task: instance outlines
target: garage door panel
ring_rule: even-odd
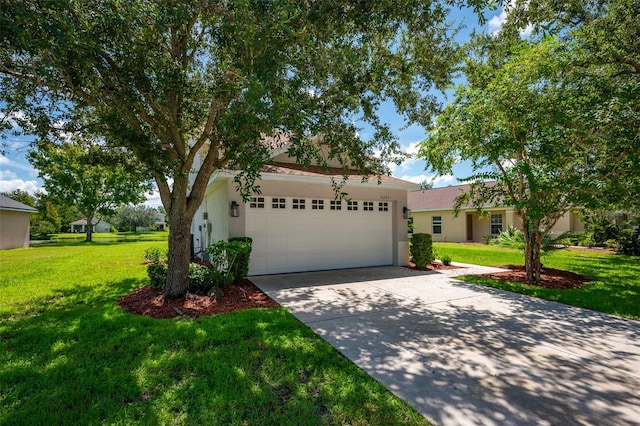
[[[311,210],[311,199],[306,199],[306,210],[292,209],[292,199],[288,198],[285,209],[273,209],[269,202],[264,209],[247,209],[247,235],[254,238],[250,267],[251,275],[381,265],[388,265],[392,263],[392,220],[390,212],[366,211],[362,210],[363,203],[359,201],[359,211],[347,211],[346,202],[342,204],[343,211],[330,210],[330,200],[325,200],[323,209]]]

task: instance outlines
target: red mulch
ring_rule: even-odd
[[[535,286],[554,289],[568,289],[579,288],[588,283],[589,279],[582,275],[576,273],[550,268],[542,268],[541,273],[541,281],[538,282],[527,279],[525,267],[520,265],[508,265],[504,266],[498,266],[499,268],[510,269],[506,272],[486,274],[480,275],[499,280],[515,282]]]
[[[185,297],[177,299],[164,300],[162,289],[155,289],[150,286],[141,287],[119,299],[117,303],[123,310],[136,315],[149,316],[155,318],[172,318],[183,315],[194,318],[213,314],[231,312],[244,309],[260,307],[274,307],[279,305],[260,290],[250,280],[244,279],[237,283],[222,288],[223,296],[219,297],[190,293]]]
[[[426,267],[422,268],[417,267],[413,262],[410,262],[407,268],[415,270],[426,271],[434,271],[441,270],[458,269],[462,267],[450,265],[445,265],[440,262],[433,262],[427,265]]]

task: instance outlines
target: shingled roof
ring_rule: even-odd
[[[325,168],[320,166],[303,166],[298,164],[288,163],[275,163],[266,165],[262,169],[262,173],[269,173],[293,176],[322,177],[332,177],[340,181],[343,177],[344,169],[332,167]],[[386,175],[382,175],[380,179],[382,183],[387,183],[406,184],[416,188],[417,184],[390,176]],[[356,170],[349,170],[347,175],[363,179]],[[377,181],[377,176],[372,176],[367,180],[373,183]]]
[[[423,190],[412,191],[408,193],[408,198],[407,203],[409,209],[414,211],[427,210],[435,210],[454,209],[456,198],[465,192],[469,191],[471,185],[467,184],[462,185],[450,186],[446,187]],[[485,185],[495,185],[496,182],[486,182]]]
[[[37,209],[12,199],[4,195],[0,194],[0,210],[33,213],[37,212]]]

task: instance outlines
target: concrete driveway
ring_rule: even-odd
[[[496,269],[465,265],[464,269],[437,272],[419,272],[397,267],[384,267],[251,277],[252,281],[356,364],[429,419],[440,425],[568,425],[572,424],[607,425],[640,425],[640,323],[586,310],[462,282],[451,278],[456,275],[488,272]]]

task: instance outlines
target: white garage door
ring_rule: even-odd
[[[392,265],[392,220],[391,203],[365,200],[339,201],[324,199],[261,196],[251,198],[246,210],[247,235],[253,238],[253,246],[250,265],[250,274],[254,275],[384,265]]]

